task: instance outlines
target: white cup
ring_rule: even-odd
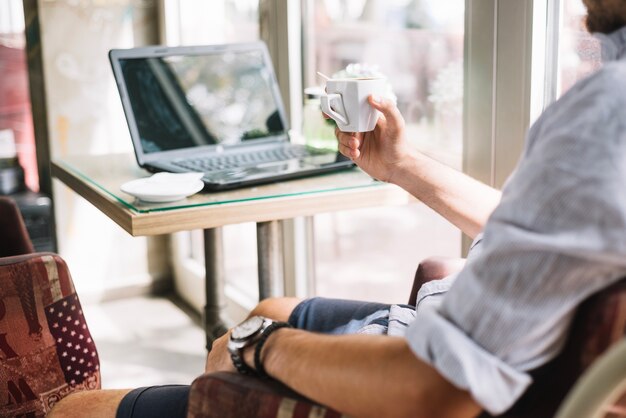
[[[355,78],[353,79],[331,79],[326,82],[326,94],[320,97],[320,102],[322,111],[334,120],[341,131],[346,132],[365,132],[372,131],[375,127],[380,113],[370,105],[367,100],[370,95],[381,97],[384,95],[386,87],[386,78]]]

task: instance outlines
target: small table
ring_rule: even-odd
[[[281,222],[286,219],[328,212],[376,206],[406,204],[413,199],[400,188],[374,180],[356,168],[328,174],[221,192],[199,193],[181,201],[169,203],[146,203],[120,191],[120,186],[127,181],[149,176],[148,172],[140,168],[131,154],[113,154],[109,155],[68,156],[51,162],[52,175],[90,202],[116,223],[133,236],[146,236],[198,229],[204,230],[206,280],[205,284],[206,304],[203,315],[208,350],[214,340],[227,331],[220,317],[224,277],[221,232],[221,226],[246,222],[256,222],[257,229],[259,299],[282,295],[283,265]]]

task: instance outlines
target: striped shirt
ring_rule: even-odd
[[[416,356],[430,364],[457,387],[468,391],[481,406],[492,414],[502,413],[512,406],[532,382],[528,371],[547,363],[561,351],[576,307],[588,296],[626,276],[626,27],[608,35],[600,35],[605,64],[601,70],[577,84],[546,110],[529,131],[523,155],[515,171],[504,186],[501,202],[487,222],[480,241],[471,251],[466,266],[456,277],[446,280],[452,285],[446,293],[440,282],[430,290],[428,285],[421,291],[415,319],[404,334]]]

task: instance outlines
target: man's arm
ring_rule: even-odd
[[[442,377],[433,367],[422,361],[411,351],[405,339],[396,337],[363,335],[326,335],[293,329],[280,329],[271,334],[263,348],[261,358],[267,373],[307,397],[355,418],[405,417],[416,418],[467,418],[476,416],[482,409],[466,391],[458,389]],[[206,372],[235,371],[226,347],[229,333],[215,341],[208,358]],[[244,349],[244,360],[250,367],[254,367],[254,346]]]
[[[290,329],[280,329],[269,338],[262,352],[263,362],[268,373],[297,391],[314,400],[351,416],[359,418],[402,417],[420,418],[449,417],[459,418],[476,416],[481,410],[468,393],[458,389],[449,383],[429,365],[421,361],[413,354],[403,338],[359,335],[331,336]]]
[[[391,181],[401,187],[437,212],[462,231],[472,238],[482,231],[489,217],[500,201],[501,193],[497,190],[488,186],[421,153],[416,153],[407,158]]]
[[[398,185],[436,211],[472,238],[482,230],[489,216],[500,201],[500,192],[422,154],[412,149],[408,144],[405,137],[404,121],[397,107],[387,100],[375,99],[371,96],[368,102],[382,114],[374,131],[365,133],[345,133],[336,129],[340,152],[351,159],[366,172],[377,179]]]

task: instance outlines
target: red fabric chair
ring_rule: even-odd
[[[535,418],[552,417],[569,391],[580,376],[599,356],[622,338],[626,330],[626,278],[588,298],[576,312],[565,348],[559,356],[532,373],[534,382],[529,389],[512,408],[501,416],[508,418]],[[304,398],[277,382],[267,382],[233,373],[204,374],[193,382],[190,395],[188,418],[273,418],[284,417],[295,418],[315,416],[320,417],[340,417],[340,413]],[[417,291],[422,284],[429,281],[440,279],[461,269],[465,261],[457,259],[431,258],[422,262],[417,270],[409,303],[414,304]],[[484,413],[480,417],[485,418],[491,415]]]
[[[20,214],[13,202],[5,198],[0,198],[0,236],[2,240],[0,252],[4,257],[0,259],[0,400],[0,417],[43,417],[59,400],[75,391],[100,388],[100,376],[98,355],[85,320],[67,265],[58,255],[50,253],[33,253],[33,249]]]
[[[75,391],[100,388],[100,376],[98,355],[87,325],[66,264],[58,255],[47,253],[36,253],[0,259],[0,371],[0,396],[5,400],[0,405],[0,416],[12,416],[35,417],[44,416],[56,402]]]

